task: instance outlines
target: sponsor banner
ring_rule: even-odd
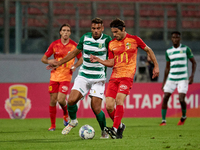
[[[1,95],[0,100],[0,118],[22,119],[27,118],[49,118],[49,107],[50,97],[48,91],[48,83],[0,83],[0,91]],[[124,117],[161,117],[161,106],[163,98],[164,93],[161,89],[161,83],[133,83],[133,86],[130,92],[130,95],[128,95],[124,102]],[[195,84],[189,85],[189,89],[185,99],[187,106],[187,117],[200,117],[200,83],[193,83]],[[77,118],[96,118],[92,111],[90,107],[91,98],[87,95],[83,100],[79,101],[78,106],[79,108],[77,114]],[[176,89],[170,98],[168,105],[167,117],[181,117],[181,107],[179,103],[178,94]],[[61,118],[63,116],[62,109],[57,104],[57,117]],[[105,103],[105,97],[102,104],[102,109],[108,118],[106,110]],[[70,90],[73,85],[71,82]],[[67,97],[70,95],[68,93]]]

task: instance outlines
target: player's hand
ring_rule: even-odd
[[[74,72],[75,72],[76,68],[74,65],[71,67],[71,71]]]
[[[90,57],[90,61],[93,62],[97,62],[99,58],[91,54]]]
[[[193,77],[195,76],[190,76],[189,79],[189,84],[192,84],[193,82]]]
[[[59,62],[55,59],[50,59],[49,61],[48,59],[48,64],[51,66],[57,66],[57,62]]]
[[[46,68],[48,70],[53,70],[57,68],[59,66],[55,66],[47,65]]]
[[[157,67],[155,66],[153,70],[153,74],[152,79],[153,79],[159,76],[159,67]]]

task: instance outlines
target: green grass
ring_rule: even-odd
[[[184,126],[177,126],[178,118],[167,118],[167,126],[159,126],[160,121],[161,123],[161,118],[123,118],[123,122],[126,124],[126,128],[123,139],[100,139],[100,129],[96,120],[97,119],[79,119],[79,123],[78,127],[74,128],[68,135],[62,135],[61,132],[63,128],[62,119],[57,119],[57,126],[56,131],[52,132],[46,131],[50,125],[50,119],[26,119],[22,120],[0,119],[0,150],[22,150],[26,149],[35,150],[51,150],[49,149],[58,150],[64,150],[68,149],[72,150],[76,149],[85,150],[104,150],[108,149],[121,150],[159,150],[163,149],[176,150],[193,150],[200,149],[200,118],[188,118]],[[79,137],[78,132],[80,127],[85,124],[89,124],[94,127],[95,131],[95,135],[94,139],[90,140],[83,140]],[[107,117],[107,126],[112,126],[111,120]]]

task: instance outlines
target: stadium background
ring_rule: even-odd
[[[163,94],[160,89],[164,74],[165,63],[165,50],[172,45],[170,39],[170,32],[176,30],[181,31],[182,35],[182,42],[191,48],[197,62],[197,68],[194,80],[195,84],[191,86],[188,97],[189,101],[188,108],[195,108],[194,114],[200,114],[200,86],[199,82],[200,70],[199,64],[200,58],[200,0],[151,0],[147,1],[143,0],[128,0],[120,1],[114,0],[106,1],[108,0],[99,1],[93,0],[87,1],[81,0],[77,1],[57,0],[36,0],[33,2],[30,0],[1,0],[0,3],[0,89],[1,96],[0,100],[1,104],[0,114],[0,118],[8,118],[9,116],[5,108],[5,101],[9,98],[9,87],[13,85],[26,85],[28,88],[27,98],[30,98],[32,106],[26,117],[48,117],[45,113],[44,115],[36,110],[42,110],[42,112],[48,112],[49,97],[47,90],[50,72],[45,69],[45,65],[40,60],[42,56],[51,42],[59,38],[59,28],[64,23],[69,23],[72,27],[72,34],[71,38],[77,42],[82,35],[90,30],[91,19],[97,16],[104,20],[105,33],[111,35],[109,24],[112,19],[118,17],[124,20],[126,24],[126,29],[128,33],[140,36],[155,52],[160,68],[160,75],[157,83],[147,83],[146,71],[142,73],[138,71],[140,67],[146,68],[143,58],[146,54],[141,50],[138,51],[138,68],[136,74],[144,76],[143,80],[137,81],[137,86],[141,87],[141,92],[143,87],[149,88],[154,87],[154,91],[146,91],[147,94]],[[180,115],[177,108],[173,107],[172,117]],[[159,113],[160,108],[160,104],[156,106],[156,112]],[[108,69],[107,82],[111,73],[111,69]],[[73,76],[72,83],[77,74],[77,70]],[[144,117],[158,117],[155,114],[151,116],[141,116]],[[130,98],[130,103],[135,104],[134,100]],[[134,93],[136,89],[133,88],[131,92]],[[148,111],[153,111],[151,106]],[[192,107],[191,100],[195,106]],[[143,91],[142,97],[146,94]],[[92,117],[83,115],[82,117]],[[189,72],[191,71],[191,67],[189,67]],[[154,100],[150,98],[151,103]],[[40,106],[42,101],[43,107]]]

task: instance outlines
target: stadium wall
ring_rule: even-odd
[[[50,75],[50,71],[46,70],[46,65],[40,61],[42,55],[0,55],[0,96],[0,118],[17,118],[16,116],[20,117],[29,118],[45,118],[49,117],[48,110],[49,101],[48,86],[49,79]],[[163,94],[161,87],[162,82],[164,74],[165,62],[165,55],[156,55],[159,64],[160,70],[160,75],[158,83],[134,83],[130,94],[125,101],[125,112],[124,117],[160,117],[161,105]],[[200,117],[200,84],[199,80],[200,72],[200,68],[197,64],[197,68],[194,81],[195,83],[189,86],[189,90],[186,98],[188,110],[188,117]],[[170,100],[168,114],[169,117],[180,117],[181,113],[180,110],[180,106],[178,102],[178,96],[177,91],[172,95],[172,99]],[[86,98],[79,103],[78,117],[95,117],[92,112],[90,108],[90,99],[87,95]],[[76,77],[78,70],[76,70],[72,80],[71,87],[73,84],[74,78]],[[200,61],[200,57],[198,54],[195,58],[198,64]],[[108,69],[107,82],[111,73],[111,69]],[[58,111],[57,117],[62,117],[62,111]],[[105,112],[105,99],[102,107]],[[189,65],[189,72],[191,72],[191,68]]]
[[[29,118],[49,118],[49,93],[47,92],[48,88],[48,83],[0,83],[1,90],[0,107],[0,118],[22,119]],[[161,117],[161,106],[163,95],[161,88],[162,83],[134,83],[129,95],[126,99],[124,103],[124,108],[125,110],[124,117]],[[200,117],[200,83],[195,83],[189,86],[189,90],[186,97],[187,109],[187,117]],[[96,118],[92,111],[90,107],[90,98],[87,94],[87,96],[77,104],[79,108],[77,114],[77,118]],[[168,106],[167,117],[181,117],[181,108],[179,103],[177,90],[175,91],[168,102]],[[62,118],[62,112],[61,108],[57,104],[57,117]],[[102,108],[108,118],[105,107],[105,97],[103,100]],[[73,83],[70,84],[73,86]]]

